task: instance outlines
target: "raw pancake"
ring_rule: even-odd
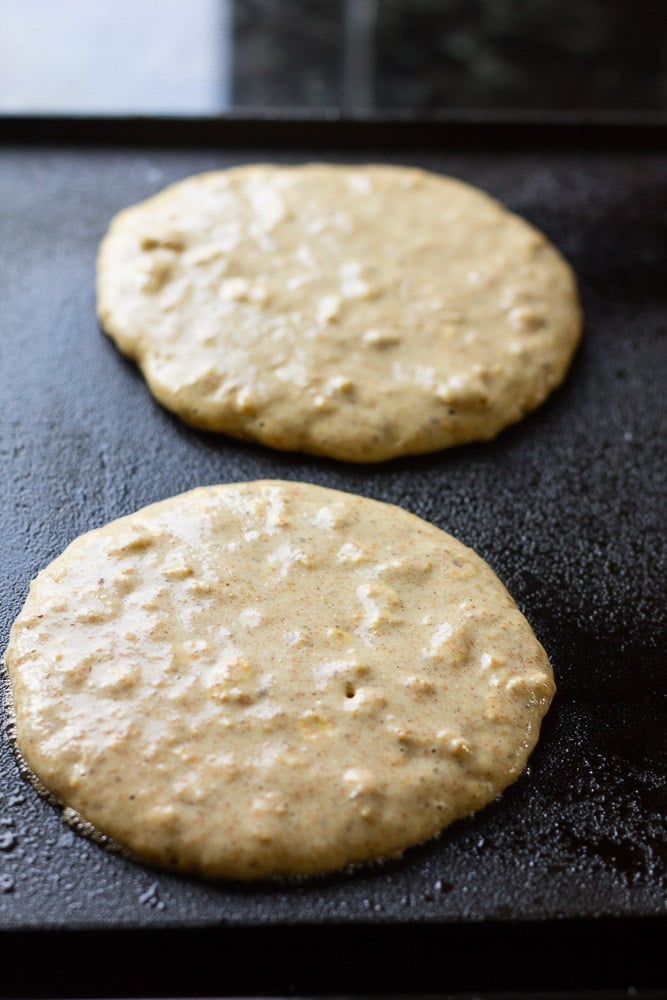
[[[580,335],[581,319],[572,270],[542,234],[485,194],[459,181],[407,167],[309,165],[297,167],[254,165],[192,177],[117,215],[101,247],[98,264],[98,309],[101,323],[122,351],[138,362],[156,399],[193,426],[256,440],[280,449],[294,449],[367,463],[490,437],[538,405],[563,378]]]
[[[12,631],[6,661],[13,692],[18,746],[28,765],[55,796],[135,855],[150,861],[215,876],[246,878],[327,871],[351,863],[394,855],[493,799],[523,769],[554,691],[550,662],[530,627],[490,568],[473,552],[442,531],[397,507],[308,484],[266,481],[203,488],[163,501],[78,538],[37,577]]]

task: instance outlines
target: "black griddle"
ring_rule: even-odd
[[[112,854],[73,833],[19,775],[4,731],[0,740],[0,996],[67,996],[436,992],[522,989],[661,987],[667,985],[666,775],[664,436],[667,159],[663,130],[650,124],[501,122],[488,120],[346,122],[4,119],[0,150],[0,353],[2,396],[0,435],[3,570],[0,586],[1,649],[34,575],[80,533],[163,497],[203,484],[271,477],[308,481],[399,504],[454,534],[485,558],[508,586],[551,656],[559,692],[526,774],[497,801],[396,862],[299,883],[215,884],[154,870]],[[418,164],[478,184],[544,230],[570,260],[578,276],[585,315],[585,337],[565,383],[543,407],[490,443],[362,467],[272,450],[189,429],[153,402],[138,371],[103,337],[95,318],[94,271],[96,248],[114,212],[189,174],[251,161],[299,162],[313,160]]]

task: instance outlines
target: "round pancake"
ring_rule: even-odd
[[[482,559],[449,535],[397,507],[308,484],[266,481],[201,488],[156,504],[77,538],[33,583],[25,606],[13,626],[6,661],[13,692],[18,749],[30,768],[57,799],[139,858],[212,876],[241,878],[324,872],[351,863],[395,855],[490,801],[523,770],[555,688],[547,656],[504,587]]]
[[[259,441],[276,448],[300,450],[352,461],[371,462],[492,437],[539,404],[562,381],[580,335],[581,318],[572,270],[544,236],[487,195],[459,181],[408,167],[310,165],[297,167],[247,166],[191,177],[118,214],[102,244],[98,262],[98,310],[101,323],[120,349],[138,362],[156,399],[192,426]]]

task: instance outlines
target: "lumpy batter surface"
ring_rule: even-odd
[[[12,631],[6,659],[14,697],[18,746],[29,766],[58,799],[131,852],[150,861],[215,876],[250,878],[280,874],[324,872],[350,863],[394,855],[492,799],[523,770],[555,688],[546,654],[500,581],[480,558],[446,533],[396,507],[307,484],[268,481],[203,488],[169,499],[79,537],[37,577]]]
[[[121,349],[139,363],[156,398],[193,426],[257,440],[280,449],[297,449],[355,461],[373,461],[489,438],[539,404],[562,380],[580,335],[581,321],[574,279],[568,265],[543,235],[488,196],[464,183],[415,169],[381,166],[310,165],[298,167],[248,166],[188,178],[116,217],[101,247],[98,265],[98,310],[102,324]]]

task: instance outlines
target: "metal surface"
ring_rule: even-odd
[[[89,528],[196,485],[268,477],[299,479],[394,502],[457,535],[491,563],[523,609],[552,658],[559,690],[528,772],[495,803],[397,862],[297,884],[218,885],[148,869],[75,836],[19,776],[4,734],[0,743],[0,970],[0,988],[29,991],[10,956],[27,955],[36,939],[52,956],[69,954],[68,931],[90,932],[83,960],[125,936],[176,967],[179,950],[162,947],[161,928],[208,954],[225,942],[231,966],[249,941],[286,949],[282,969],[300,951],[304,967],[317,961],[307,942],[348,943],[367,941],[366,960],[383,952],[400,980],[390,943],[446,942],[451,970],[482,943],[503,957],[510,942],[531,941],[533,957],[553,941],[598,940],[597,967],[615,970],[606,985],[622,985],[621,951],[601,956],[614,940],[655,987],[648,933],[667,932],[666,807],[664,547],[664,251],[660,207],[665,205],[666,155],[644,150],[450,148],[441,151],[359,150],[342,155],[334,129],[331,149],[263,149],[260,125],[255,149],[11,146],[0,151],[0,325],[3,566],[0,595],[1,648],[26,594],[29,580],[74,537]],[[153,402],[140,375],[101,333],[95,320],[94,267],[96,247],[113,213],[186,174],[258,159],[294,162],[310,158],[411,163],[453,174],[487,189],[544,230],[572,262],[579,279],[586,319],[585,338],[564,386],[538,411],[491,442],[368,468],[277,452],[188,429]],[[437,988],[513,987],[510,970],[495,980],[479,967],[476,981],[442,982]],[[559,960],[554,975],[574,969],[577,948]],[[330,954],[339,990],[351,988]]]

